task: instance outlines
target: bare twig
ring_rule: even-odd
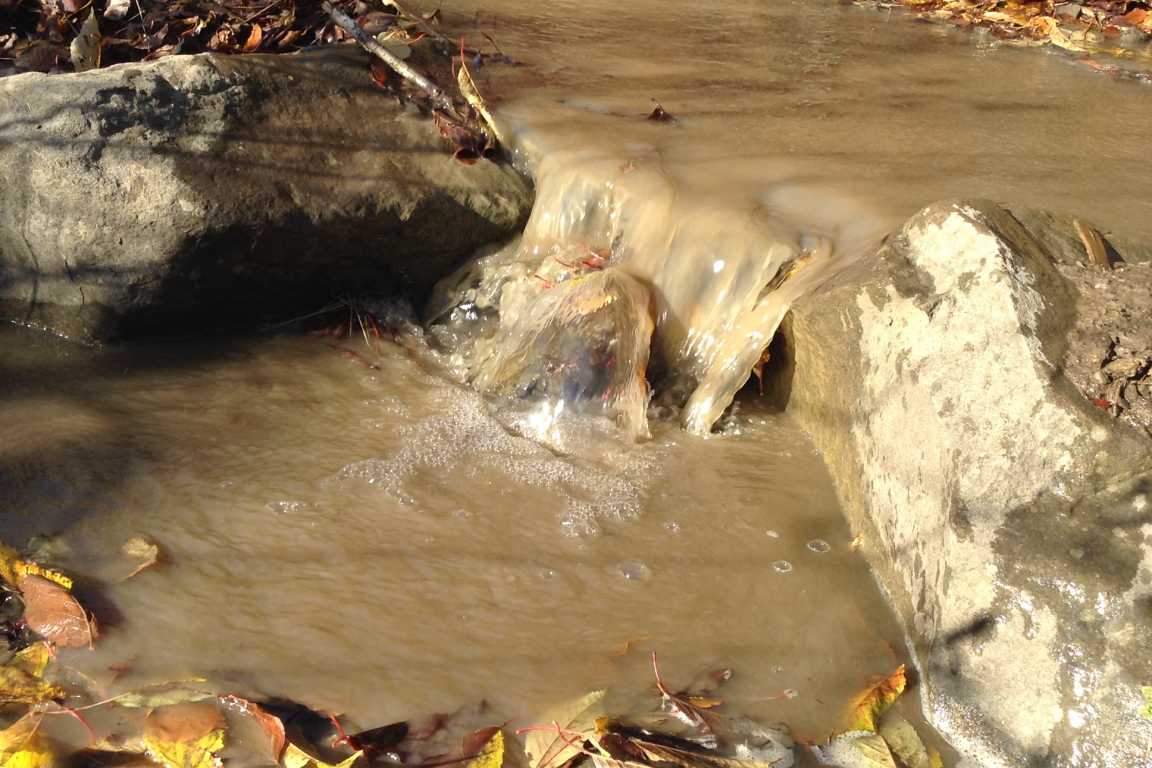
[[[326,0],[322,7],[339,27],[356,40],[361,47],[384,62],[397,73],[428,95],[434,107],[458,118],[458,113],[450,97],[433,82],[416,71],[404,61],[393,54],[355,23],[353,19]]]

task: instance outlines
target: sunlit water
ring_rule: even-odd
[[[904,15],[811,0],[727,0],[721,3],[589,0],[529,3],[518,0],[465,0],[447,5],[446,25],[476,44],[489,45],[486,34],[525,66],[490,65],[477,75],[500,112],[505,138],[537,180],[537,201],[523,239],[511,248],[537,271],[524,284],[540,294],[559,271],[555,254],[578,246],[610,254],[607,263],[650,285],[656,313],[652,363],[684,390],[683,425],[692,432],[707,433],[742,384],[792,302],[845,264],[874,251],[883,236],[918,209],[941,198],[976,196],[1066,211],[1134,236],[1152,233],[1152,183],[1142,171],[1145,126],[1152,120],[1152,100],[1140,84],[1112,81],[1057,52],[1006,47],[989,37],[916,22]],[[656,100],[675,121],[647,121]],[[783,284],[772,280],[797,260],[804,266]]]
[[[34,534],[59,534],[56,560],[81,576],[81,594],[95,594],[105,629],[94,651],[65,652],[63,659],[114,692],[150,682],[204,676],[223,689],[258,697],[285,697],[372,726],[486,700],[499,712],[528,722],[546,706],[601,686],[643,692],[652,684],[647,652],[657,650],[666,676],[683,686],[699,673],[730,666],[737,674],[725,692],[734,710],[790,724],[800,736],[818,737],[835,727],[854,691],[906,659],[897,629],[851,540],[820,458],[786,417],[748,404],[727,425],[732,434],[702,440],[656,418],[653,441],[638,444],[598,432],[575,432],[562,453],[516,434],[483,398],[443,376],[422,352],[383,341],[375,351],[345,340],[378,370],[346,358],[320,338],[278,338],[212,346],[140,346],[104,353],[79,350],[23,331],[0,333],[4,398],[0,401],[3,538],[17,543]],[[158,542],[168,563],[120,583],[129,569],[118,549],[134,535]]]
[[[577,423],[541,444],[533,411],[514,412],[456,382],[417,340],[370,349],[345,340],[364,360],[350,360],[322,339],[285,337],[198,345],[178,343],[84,351],[13,329],[0,332],[0,537],[13,544],[51,533],[59,562],[75,571],[105,626],[95,651],[66,652],[62,659],[111,692],[161,680],[203,675],[223,691],[293,699],[366,727],[488,700],[499,715],[529,723],[544,707],[599,686],[643,691],[652,681],[646,654],[655,649],[674,685],[722,665],[737,671],[725,694],[734,710],[790,725],[798,737],[819,738],[833,729],[850,694],[907,659],[898,630],[856,551],[819,457],[787,417],[746,400],[733,418],[720,416],[795,295],[871,248],[907,215],[938,198],[971,195],[1073,211],[1108,229],[1152,235],[1152,193],[1143,155],[1152,106],[1146,89],[1076,68],[1060,55],[1000,47],[986,39],[832,2],[739,0],[718,2],[465,0],[444,5],[445,23],[477,43],[483,30],[527,65],[478,73],[520,160],[537,175],[538,205],[515,253],[544,267],[555,252],[609,248],[611,264],[651,286],[655,300],[654,368],[690,382],[687,410],[651,413],[649,441],[634,442],[604,427]],[[133,535],[159,542],[168,562],[125,582],[119,547]],[[779,291],[764,290],[781,265],[808,253],[813,260]],[[647,122],[653,97],[678,119],[673,123]],[[702,433],[719,419],[725,432],[706,439],[683,432],[680,421]],[[242,748],[237,765],[260,762]]]

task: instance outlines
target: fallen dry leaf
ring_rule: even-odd
[[[71,589],[73,585],[72,580],[63,574],[51,569],[43,567],[34,562],[21,558],[18,552],[10,547],[0,543],[0,578],[13,586],[17,587],[23,578],[30,575],[36,575],[58,584],[66,589]]]
[[[294,744],[288,744],[286,748],[281,761],[284,768],[349,768],[359,760],[363,753],[359,751],[337,764],[327,763],[306,753]]]
[[[487,107],[477,88],[467,65],[464,53],[464,42],[461,38],[461,51],[457,73],[457,80],[460,93],[482,119],[490,133],[492,138],[500,140],[496,122]]]
[[[889,711],[880,723],[879,733],[895,756],[905,768],[939,768],[939,754],[927,747],[913,726],[905,718],[894,711]]]
[[[60,585],[41,576],[29,575],[20,580],[19,585],[25,605],[24,619],[29,628],[44,639],[59,647],[79,648],[91,646],[96,634],[93,624],[88,615],[69,591]]]
[[[568,743],[551,725],[555,724],[563,731],[582,732],[592,730],[597,720],[605,714],[603,703],[607,691],[597,690],[547,713],[541,720],[541,726],[528,731],[525,741],[525,747],[532,768],[544,768],[562,765],[573,756],[581,754],[578,748]]]
[[[203,679],[196,678],[187,680],[160,683],[118,695],[113,698],[119,706],[134,708],[152,708],[192,702],[198,702],[216,698],[218,694],[197,684],[204,683]]]
[[[104,18],[111,21],[118,21],[124,18],[130,10],[130,6],[131,0],[108,0],[103,15]]]
[[[259,24],[253,24],[247,39],[242,48],[245,53],[252,53],[259,49],[263,39],[263,30]]]
[[[89,13],[78,34],[73,40],[70,47],[70,55],[74,68],[78,72],[99,68],[101,61],[102,38],[94,7]]]
[[[230,708],[252,718],[261,728],[268,739],[269,752],[272,759],[278,763],[285,750],[287,743],[283,721],[278,717],[268,712],[255,703],[234,695],[229,695],[221,698],[221,703]]]
[[[50,768],[55,765],[54,756],[39,733],[39,727],[42,716],[27,714],[7,728],[0,732],[0,765],[4,768]]]
[[[37,643],[14,655],[5,666],[0,667],[0,704],[35,704],[47,701],[62,700],[66,694],[61,687],[43,682],[42,677],[51,654],[44,643]]]
[[[879,734],[865,731],[855,731],[842,734],[831,739],[828,744],[812,748],[819,758],[822,764],[846,768],[898,768],[887,744]]]
[[[127,557],[139,562],[131,572],[120,581],[126,581],[143,571],[156,565],[160,558],[160,549],[158,545],[142,537],[136,536],[126,541],[121,547],[121,553]]]
[[[489,728],[475,733],[464,741],[464,754],[475,754],[466,764],[465,768],[502,768],[505,755],[505,741],[502,729],[498,728]],[[478,746],[474,743],[478,741],[482,741]]]
[[[160,708],[149,714],[144,723],[144,742],[148,755],[169,768],[213,768],[220,764],[216,755],[224,747],[225,720],[216,705],[203,703],[184,703]]]
[[[845,729],[848,732],[863,731],[876,732],[879,718],[904,691],[906,686],[906,668],[902,664],[896,671],[868,688],[852,701]]]

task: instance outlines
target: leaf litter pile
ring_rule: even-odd
[[[873,7],[906,9],[921,19],[946,22],[962,28],[983,29],[1007,44],[1026,46],[1048,46],[1063,51],[1089,67],[1120,78],[1152,83],[1152,3],[1147,0],[928,0],[854,0],[856,4]]]
[[[314,768],[388,765],[399,768],[790,768],[804,749],[823,764],[851,768],[939,768],[941,759],[894,706],[907,687],[904,667],[871,684],[846,705],[840,732],[820,738],[796,738],[784,724],[763,724],[727,711],[720,690],[734,673],[726,669],[700,675],[683,690],[668,685],[652,653],[653,688],[647,692],[594,691],[518,727],[495,715],[484,702],[451,713],[365,728],[355,728],[351,717],[280,699],[255,701],[204,678],[178,679],[125,689],[115,681],[131,671],[132,661],[112,665],[112,682],[104,686],[67,665],[68,654],[85,653],[101,640],[96,619],[75,594],[73,577],[41,563],[50,560],[50,546],[34,557],[0,544],[0,634],[6,647],[0,669],[0,765],[4,768],[45,768],[49,766],[153,766],[195,768],[232,764]],[[115,555],[119,581],[149,578],[149,572],[167,565],[161,546],[133,536]],[[79,741],[60,739],[61,731],[82,735]]]

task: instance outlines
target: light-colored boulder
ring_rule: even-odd
[[[1138,423],[1116,418],[1079,385],[1093,339],[1126,339],[1138,346],[1141,328],[1152,328],[1152,266],[1136,248],[1110,274],[1088,263],[1076,238],[1057,237],[1055,222],[977,201],[934,205],[918,213],[870,259],[861,262],[794,306],[786,326],[786,369],[778,377],[790,410],[804,424],[826,456],[853,525],[863,535],[864,549],[908,627],[923,675],[923,695],[931,721],[976,766],[1073,766],[1085,768],[1145,765],[1152,754],[1152,722],[1140,717],[1140,686],[1152,684],[1152,439]],[[1100,310],[1115,295],[1129,296],[1125,313]]]

